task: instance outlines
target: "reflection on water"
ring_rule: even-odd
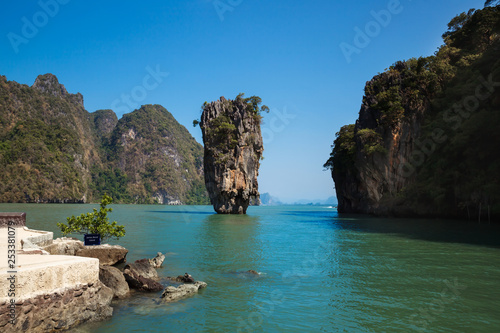
[[[361,215],[342,214],[338,217],[332,219],[332,223],[342,229],[351,230],[367,233],[374,233],[391,234],[410,238],[436,242],[462,243],[500,248],[500,226],[484,223],[480,224],[476,222],[435,219],[405,219],[369,217]]]
[[[338,216],[335,210],[325,207],[250,207],[247,216],[215,215],[211,207],[181,207],[114,205],[115,210],[110,217],[126,226],[127,234],[119,243],[130,249],[128,260],[152,257],[159,251],[170,253],[159,272],[162,277],[191,273],[196,279],[208,282],[208,287],[193,297],[171,304],[164,304],[158,299],[161,293],[145,294],[138,293],[129,299],[113,302],[115,313],[111,320],[78,328],[77,332],[164,332],[177,331],[200,332],[357,332],[415,331],[444,332],[496,332],[500,327],[500,233],[498,227],[450,221],[397,219],[385,219],[352,215]],[[30,226],[57,232],[55,225],[67,216],[89,211],[92,205],[0,205],[0,211],[27,211]],[[247,274],[248,269],[264,273],[258,276]]]

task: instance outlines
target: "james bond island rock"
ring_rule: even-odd
[[[257,177],[263,150],[263,142],[260,128],[262,111],[268,112],[268,106],[260,107],[261,99],[255,96],[248,98],[243,98],[243,94],[239,94],[235,100],[226,100],[223,96],[216,102],[206,103],[202,107],[203,111],[200,124],[202,130],[204,145],[204,159],[205,183],[212,204],[216,212],[222,214],[245,214],[251,200],[259,197]]]
[[[337,134],[331,155],[324,167],[331,168],[337,194],[339,213],[366,213],[378,215],[417,216],[500,220],[500,179],[498,175],[500,155],[494,154],[500,145],[498,130],[500,126],[500,65],[498,59],[500,23],[500,6],[464,13],[450,22],[448,31],[443,35],[445,43],[434,56],[399,62],[367,83],[359,117],[355,124],[343,126]]]

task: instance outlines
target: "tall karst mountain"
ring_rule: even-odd
[[[53,75],[48,74],[38,77],[32,87],[7,81],[5,77],[0,78],[0,202],[86,202],[90,194],[88,188],[91,182],[90,166],[100,164],[101,159],[98,153],[98,147],[93,137],[93,128],[89,120],[89,113],[83,108],[83,97],[79,94],[75,95],[69,94]]]
[[[146,105],[135,111],[122,117],[112,132],[107,146],[109,166],[120,171],[128,177],[127,190],[128,194],[132,197],[134,202],[157,202],[163,204],[200,203],[206,203],[203,187],[203,149],[189,133],[185,127],[181,126],[165,108],[159,105]]]
[[[483,219],[500,217],[500,138],[499,134],[500,122],[500,5],[460,14],[450,22],[449,29],[443,36],[445,43],[433,56],[398,62],[385,72],[376,76],[366,84],[363,101],[356,124],[344,126],[337,134],[331,155],[325,166],[332,169],[339,205],[339,212],[354,213],[367,213],[388,215],[435,216]]]
[[[112,110],[101,110],[91,113],[84,110],[82,94],[69,94],[52,73],[38,77],[32,87],[16,83],[0,76],[0,202],[96,202],[103,193],[109,193],[117,202],[136,203],[192,204],[209,202],[204,188],[202,163],[203,149],[181,124],[177,122],[167,110],[160,106],[144,106],[119,120]]]

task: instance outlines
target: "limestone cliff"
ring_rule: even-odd
[[[367,83],[365,89],[365,94],[356,124],[343,129],[352,136],[351,147],[351,152],[346,153],[344,165],[338,165],[332,171],[337,193],[339,211],[349,213],[381,213],[387,208],[384,204],[383,198],[393,197],[414,180],[413,175],[408,175],[402,172],[403,165],[409,158],[415,148],[415,141],[421,134],[423,115],[429,107],[429,103],[422,90],[419,101],[414,103],[406,97],[403,92],[411,88],[407,87],[404,82],[414,79],[405,69],[408,63],[399,62],[388,71],[377,76]],[[393,110],[394,114],[381,108],[380,96],[392,89],[400,95],[398,109]]]
[[[245,214],[252,198],[259,198],[257,175],[263,150],[263,143],[260,126],[261,119],[260,111],[269,109],[263,105],[259,110],[260,98],[254,96],[250,98],[243,98],[243,94],[239,94],[235,100],[226,100],[223,96],[217,101],[204,104],[200,125],[203,135],[203,139],[205,147],[204,156],[205,184],[215,211],[224,214]]]
[[[495,153],[500,145],[498,130],[500,123],[500,63],[499,59],[500,39],[500,7],[496,6],[461,14],[450,22],[448,31],[443,36],[445,43],[434,56],[398,62],[387,70],[367,82],[359,117],[355,124],[342,127],[335,139],[331,155],[324,167],[331,168],[339,203],[338,210],[344,213],[367,213],[380,215],[457,217],[466,218],[498,218],[500,214],[500,180],[498,174],[500,159]]]

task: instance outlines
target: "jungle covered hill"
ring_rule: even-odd
[[[115,203],[204,204],[209,203],[203,180],[203,148],[189,133],[165,108],[159,105],[146,105],[118,119],[113,110],[101,110],[91,113],[85,110],[82,94],[69,94],[53,74],[39,75],[32,87],[8,80],[0,75],[0,202],[13,203],[57,203],[98,202],[105,192],[113,198]]]
[[[339,203],[338,212],[404,216],[429,216],[472,219],[477,220],[500,220],[500,62],[500,7],[490,0],[490,6],[458,15],[448,25],[449,29],[443,35],[444,44],[431,56],[399,61],[367,83],[359,116],[355,124],[344,126],[337,132],[330,157],[324,167],[331,169]]]

